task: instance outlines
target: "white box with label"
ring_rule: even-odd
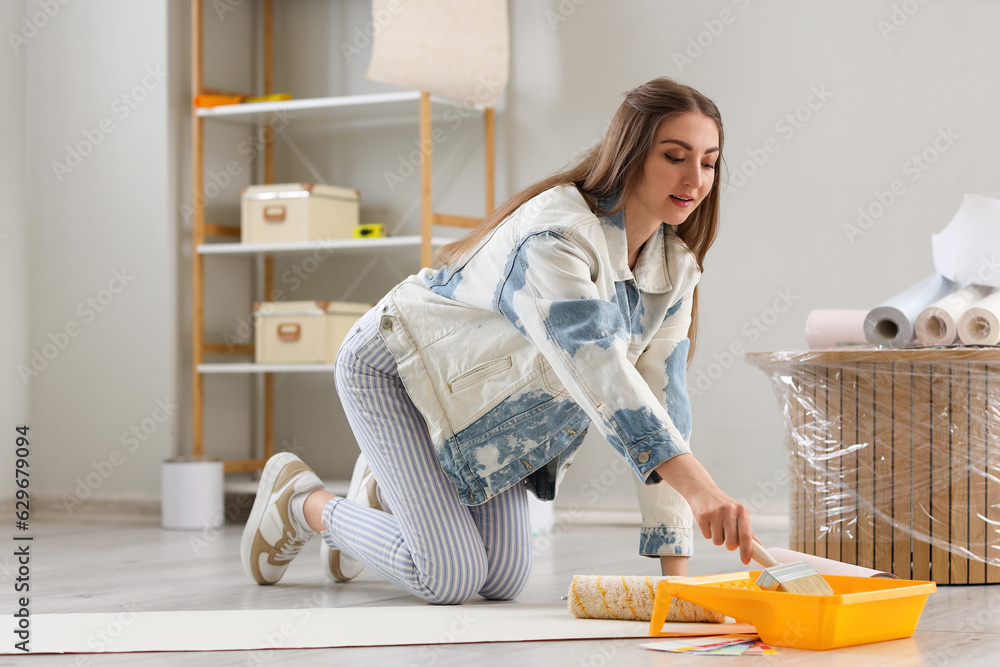
[[[353,230],[359,223],[359,191],[351,188],[305,183],[291,183],[248,186],[241,189],[241,242],[246,243],[275,243],[333,239],[352,239]]]
[[[358,303],[318,301],[296,301],[292,302],[265,302],[255,304],[253,310],[255,337],[255,359],[257,363],[334,363],[340,346],[357,320],[371,308],[370,304]]]

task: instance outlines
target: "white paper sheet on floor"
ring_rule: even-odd
[[[177,611],[128,611],[109,613],[31,614],[31,652],[36,653],[76,653],[164,651],[255,650],[497,642],[581,639],[648,638],[648,622],[578,619],[571,617],[565,604],[484,603],[455,606],[419,606],[266,610]],[[6,624],[0,624],[7,639],[0,654],[22,654],[12,648],[12,617],[8,614]]]

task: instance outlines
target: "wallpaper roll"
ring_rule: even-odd
[[[959,321],[958,331],[961,341],[967,345],[997,345],[1000,341],[1000,291],[996,291],[966,310]]]
[[[869,312],[864,323],[865,336],[868,342],[883,346],[897,348],[906,346],[913,340],[915,323],[919,314],[923,309],[954,291],[956,284],[938,274],[934,274],[903,291]]]
[[[919,342],[924,345],[949,345],[955,342],[958,336],[959,322],[960,318],[969,308],[989,295],[993,292],[993,288],[980,285],[969,285],[950,294],[924,309],[917,318],[916,327],[916,335]]]
[[[480,107],[493,106],[501,96],[508,81],[509,59],[509,36],[507,0],[436,0],[429,2],[422,0],[372,0],[373,24],[378,27],[374,37],[371,61],[366,76],[372,80],[424,91]]]
[[[808,315],[805,327],[807,344],[810,349],[821,349],[830,348],[842,345],[865,344],[866,340],[864,325],[868,310],[812,310]]]
[[[820,574],[843,576],[849,576],[898,579],[896,575],[889,573],[854,565],[782,548],[773,547],[768,549],[770,554],[781,563],[791,563],[803,561]]]

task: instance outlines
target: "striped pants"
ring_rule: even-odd
[[[480,506],[470,507],[461,504],[455,487],[446,476],[437,457],[424,420],[410,400],[399,377],[395,362],[378,333],[373,311],[361,319],[343,345],[337,359],[336,386],[355,437],[377,481],[380,497],[391,514],[335,497],[324,509],[323,522],[328,528],[322,537],[331,548],[343,551],[392,582],[429,603],[460,604],[477,595],[490,599],[512,599],[521,592],[530,574],[531,558],[530,528],[525,485],[518,484]]]

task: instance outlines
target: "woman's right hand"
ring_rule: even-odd
[[[707,471],[693,455],[685,453],[676,456],[659,465],[656,469],[660,476],[686,499],[690,506],[695,519],[704,537],[711,540],[715,545],[725,545],[730,552],[739,548],[741,561],[745,564],[750,564],[753,538],[749,509],[726,494],[716,485]]]
[[[691,496],[686,498],[691,506],[694,517],[704,537],[711,540],[716,545],[724,544],[729,551],[739,549],[741,561],[745,564],[749,564],[751,560],[753,534],[751,528],[750,514],[747,508],[724,493],[713,483],[712,488],[698,489]]]

